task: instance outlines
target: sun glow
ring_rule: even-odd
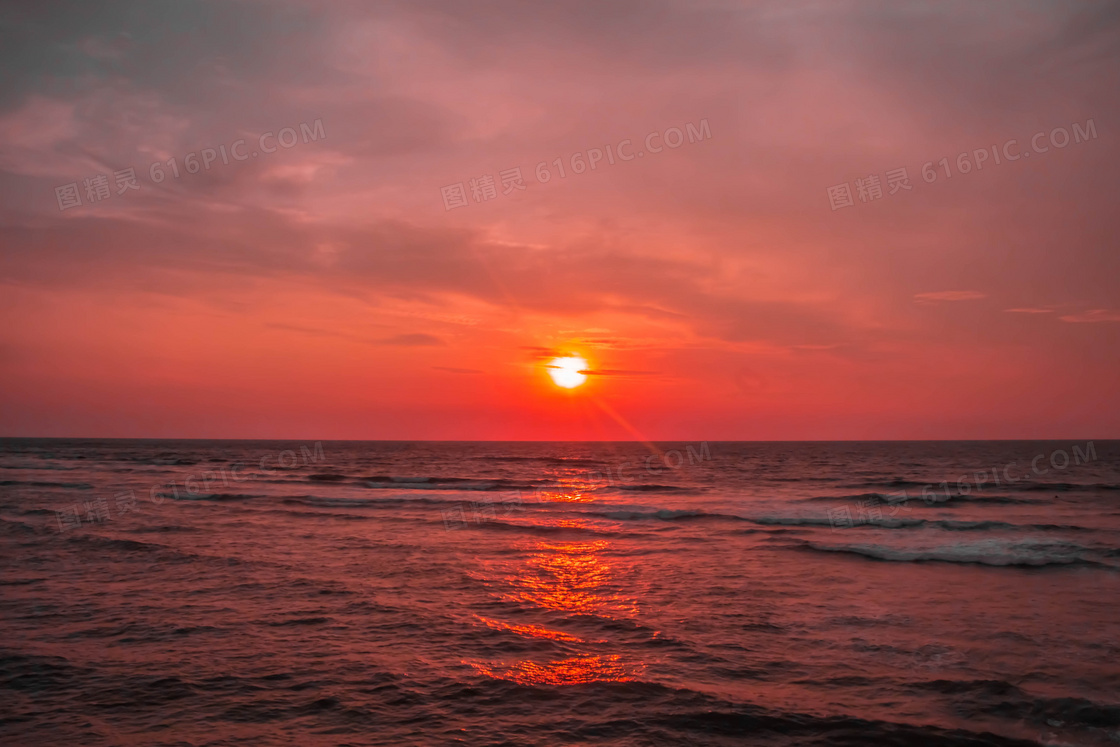
[[[572,356],[552,359],[546,367],[555,384],[564,388],[575,388],[586,382],[587,376],[584,372],[588,366],[587,362],[581,357]]]

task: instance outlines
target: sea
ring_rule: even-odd
[[[426,442],[7,439],[0,441],[0,744],[169,746],[338,745],[899,745],[1120,745],[1120,442],[1099,440],[976,442]]]

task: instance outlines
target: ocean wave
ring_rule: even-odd
[[[1105,564],[1089,558],[1094,553],[1090,549],[1070,543],[1039,540],[1026,540],[986,539],[973,542],[929,547],[906,548],[874,544],[828,544],[809,541],[804,546],[815,551],[855,554],[878,560],[898,562],[926,562],[931,561],[994,566],[1027,566],[1031,567],[1085,565],[1101,566]]]
[[[20,515],[26,515],[30,516],[39,515],[52,515],[56,513],[53,510],[44,508],[20,508],[18,511]]]
[[[1020,524],[991,520],[942,520],[911,518],[897,518],[863,519],[848,526],[836,526],[831,519],[816,517],[762,517],[748,520],[766,526],[783,526],[832,527],[844,531],[868,528],[875,529],[937,529],[947,531],[1092,531],[1088,528],[1076,525],[1062,524]]]
[[[531,462],[559,466],[574,466],[578,465],[598,467],[609,464],[597,459],[575,457],[569,458],[541,456],[520,456],[502,455],[500,456],[480,456],[468,457],[469,461],[502,462]]]
[[[824,716],[781,712],[755,707],[736,707],[705,696],[692,694],[682,690],[670,698],[654,690],[648,697],[673,705],[647,716],[637,725],[634,720],[620,715],[587,729],[586,741],[599,740],[604,736],[630,740],[637,734],[647,739],[642,744],[748,744],[780,746],[797,745],[808,747],[846,747],[870,745],[941,747],[1031,747],[1035,743],[985,732],[864,719],[849,715]],[[643,682],[603,683],[597,688],[614,699],[638,700],[650,686]]]
[[[815,496],[803,499],[799,499],[792,502],[827,502],[844,501],[863,500],[880,499],[885,501],[889,498],[894,498],[898,496],[888,496],[887,494],[871,492],[872,493],[847,494],[828,496]]]
[[[965,521],[941,520],[922,521],[919,526],[931,527],[947,531],[982,531],[1005,530],[1034,530],[1038,528],[1033,525],[1018,525],[1005,522],[989,520]]]
[[[302,511],[292,508],[272,509],[273,512],[287,516],[302,519],[329,519],[332,521],[343,521],[366,522],[375,520],[375,516],[333,512],[329,513],[307,510]]]
[[[795,526],[818,527],[826,527],[833,526],[834,522],[828,518],[818,517],[754,517],[747,520],[753,523],[764,526]]]
[[[1056,720],[1064,724],[1102,728],[1111,728],[1120,727],[1120,706],[1099,704],[1082,698],[1047,698],[1021,703],[1003,703],[991,708],[1006,716],[1029,718],[1039,721],[1051,721]]]
[[[0,532],[6,533],[37,534],[53,533],[53,530],[34,526],[21,521],[4,518],[0,518]]]
[[[963,717],[974,718],[996,715],[1002,718],[1073,729],[1107,729],[1120,727],[1120,705],[1098,703],[1079,697],[1052,698],[1032,696],[1015,685],[1004,680],[957,680],[940,679],[910,684],[909,689],[931,691],[942,695],[961,696],[955,703]]]
[[[844,485],[839,487],[854,489],[882,487],[899,488],[920,488],[930,484],[929,482],[923,482],[900,478],[892,478],[894,479],[866,480],[861,482]]]
[[[461,478],[457,477],[414,477],[392,476],[376,476],[364,479],[363,484],[370,489],[390,489],[464,491],[509,491],[534,489],[532,485],[500,479]]]
[[[1082,491],[1088,492],[1120,490],[1120,484],[1106,483],[1079,483],[1057,482],[1032,482],[1016,487],[1017,490],[1028,492],[1059,492]]]
[[[0,487],[21,486],[44,487],[49,487],[84,490],[90,490],[94,486],[84,483],[70,483],[28,480],[5,480],[0,482]]]
[[[329,617],[317,616],[315,617],[295,618],[286,620],[269,622],[265,623],[269,626],[274,627],[283,627],[326,624],[331,621]]]
[[[351,476],[332,473],[309,474],[306,479],[309,481],[318,482],[339,482],[352,479]]]
[[[133,556],[145,562],[154,559],[164,563],[189,566],[201,563],[217,563],[224,567],[229,562],[225,559],[206,555],[160,543],[121,538],[108,537],[86,532],[67,532],[61,535],[68,545],[95,548],[97,552],[110,551],[127,556]]]
[[[576,489],[577,485],[565,484],[554,476],[546,476],[540,480],[512,480],[500,477],[475,476],[469,477],[447,476],[413,476],[380,474],[364,477],[358,477],[335,473],[317,473],[298,480],[274,479],[267,482],[294,484],[309,482],[357,485],[376,490],[396,489],[448,491],[505,491],[526,490],[566,491]],[[703,492],[698,489],[672,485],[645,483],[617,483],[609,482],[590,486],[578,486],[580,492],[596,492],[611,489],[626,492]]]
[[[882,493],[876,492],[827,496],[816,496],[792,501],[796,503],[810,503],[817,502],[828,503],[876,500],[880,501],[885,505],[908,505],[914,507],[932,505],[943,506],[948,503],[1019,504],[1037,504],[1041,502],[1036,499],[1017,498],[1010,495],[998,494],[987,495],[979,494],[964,495],[956,493],[948,496],[939,490],[933,492],[934,500],[928,501],[919,493],[902,497],[898,492],[890,493]],[[922,487],[929,486],[928,482]]]
[[[0,464],[0,469],[48,471],[75,471],[83,468],[52,464],[34,464],[24,463],[22,464]]]
[[[618,520],[638,521],[643,520],[680,521],[697,520],[748,522],[767,527],[833,527],[835,522],[826,517],[787,517],[773,516],[751,517],[686,509],[682,510],[662,509],[634,510],[624,507],[616,510],[582,511],[576,513]],[[949,531],[992,531],[997,530],[1020,531],[1054,530],[1087,531],[1084,527],[1073,525],[1030,524],[1022,525],[998,521],[984,520],[973,521],[933,520],[917,518],[881,518],[864,520],[849,527],[835,527],[839,530],[867,528],[890,529],[912,529],[931,528]]]
[[[217,502],[242,501],[265,497],[260,495],[244,494],[177,494],[157,493],[159,497],[182,501],[210,501]]]
[[[941,491],[934,491],[932,500],[928,500],[919,494],[908,496],[907,500],[899,501],[897,494],[890,496],[901,505],[910,505],[915,507],[930,506],[936,506],[940,508],[950,507],[954,504],[967,503],[981,505],[1037,505],[1043,502],[1035,499],[1016,497],[1005,494],[996,494],[986,495],[974,493],[968,495],[956,493],[947,496]]]
[[[850,526],[840,526],[832,519],[824,517],[783,517],[768,516],[744,519],[761,526],[824,527],[833,527],[839,530],[857,529],[870,527],[892,529],[921,527],[932,523],[922,519],[912,518],[899,518],[862,519]]]
[[[957,494],[952,497],[952,502],[982,504],[1019,505],[1038,505],[1040,501],[1033,499],[1019,498],[1004,494],[982,495],[984,494],[961,495]],[[941,504],[949,501],[940,501]]]
[[[599,529],[587,526],[570,526],[551,524],[526,523],[508,522],[497,519],[488,519],[483,521],[472,521],[460,529],[454,529],[450,531],[460,531],[465,528],[500,531],[509,531],[548,536],[568,534],[585,535],[608,537],[621,537],[634,536],[629,533]]]
[[[727,514],[711,513],[694,510],[682,510],[661,509],[645,511],[636,510],[586,511],[581,513],[615,520],[632,521],[656,520],[667,521],[708,520],[744,521],[742,517]]]
[[[421,496],[360,498],[305,496],[287,496],[281,499],[282,504],[329,508],[397,508],[407,506],[445,506],[460,505],[471,502],[457,499]],[[500,507],[501,503],[489,503],[495,507]]]
[[[352,476],[336,473],[315,473],[299,479],[266,479],[262,482],[288,485],[314,483],[360,486],[372,490],[461,491],[495,492],[530,491],[568,492],[576,489],[582,493],[593,493],[611,491],[633,492],[694,493],[706,492],[705,488],[687,488],[682,486],[644,483],[629,483],[597,482],[590,484],[567,484],[555,476],[546,476],[541,480],[525,479],[513,480],[500,477],[412,476],[379,474],[365,477]]]

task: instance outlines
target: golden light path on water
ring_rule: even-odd
[[[545,612],[562,624],[565,619],[596,618],[607,620],[630,620],[638,614],[637,601],[618,589],[618,559],[607,559],[612,544],[607,538],[578,541],[537,541],[524,543],[525,558],[507,572],[488,579],[502,600]],[[487,626],[530,638],[551,640],[567,649],[582,649],[547,661],[527,660],[508,662],[469,662],[479,673],[524,685],[570,685],[601,681],[627,681],[638,679],[646,664],[611,650],[611,642],[602,638],[578,636],[549,627],[512,623],[479,617]],[[576,519],[560,519],[541,525],[575,530],[590,528],[589,522]],[[586,500],[579,492],[550,493],[546,499],[557,502],[581,502]]]

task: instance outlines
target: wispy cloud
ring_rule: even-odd
[[[919,293],[914,296],[915,301],[922,302],[938,302],[945,301],[949,302],[960,301],[977,300],[985,298],[986,294],[977,291],[967,290],[955,290],[953,291],[942,291]]]
[[[1073,323],[1120,322],[1120,311],[1104,309],[1097,309],[1077,314],[1064,315],[1059,318],[1063,321]]]
[[[592,376],[636,376],[655,375],[659,372],[654,371],[632,370],[608,369],[602,369],[592,370],[581,370],[579,373]]]
[[[1026,308],[1012,308],[1003,310],[1006,313],[1038,314],[1053,313],[1054,309],[1024,307]]]

